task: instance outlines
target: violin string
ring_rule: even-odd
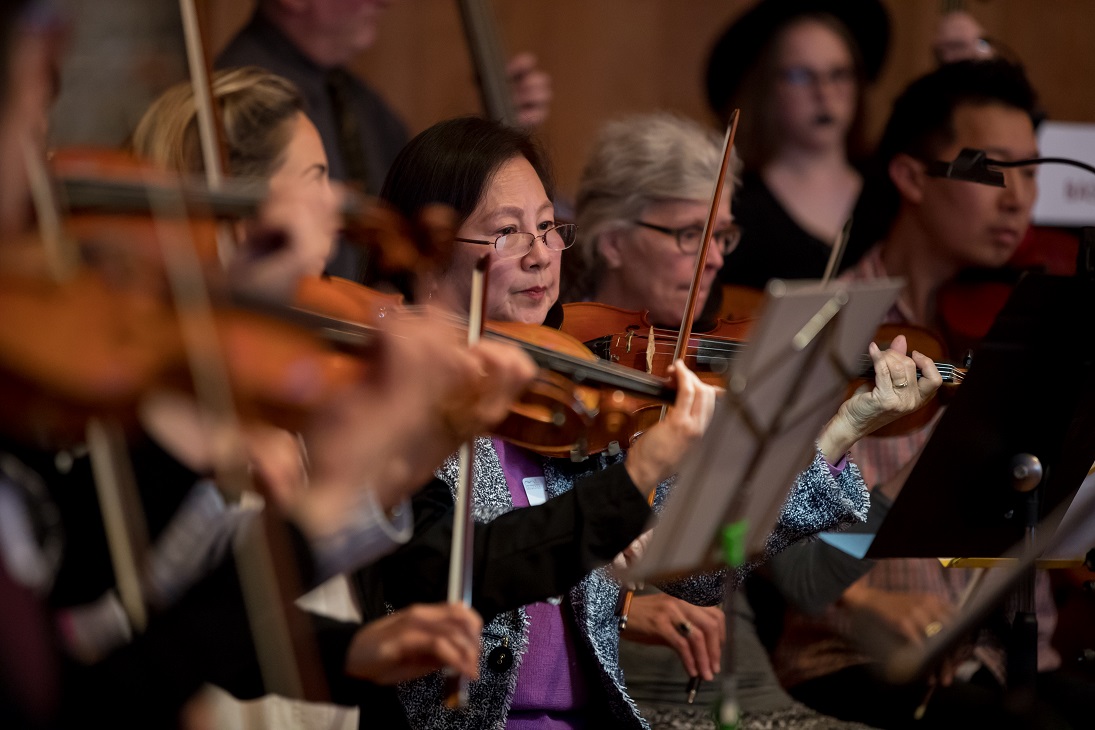
[[[700,344],[691,344],[684,350],[685,356],[705,356],[717,360],[720,356],[729,359],[743,352],[747,345],[743,343],[727,343],[697,338]],[[962,382],[965,373],[953,364],[942,362],[933,362],[945,382]],[[675,344],[675,337],[655,335],[654,355],[673,356],[676,347],[666,347],[672,343],[665,340],[672,339]],[[632,343],[631,350],[637,353],[645,353],[646,349],[641,343],[649,337],[644,334],[630,334],[616,336],[630,339]],[[866,372],[873,373],[873,367],[869,357],[864,357],[861,362]]]
[[[725,343],[714,340],[706,340],[702,338],[693,338],[698,340],[698,344],[689,344],[686,351],[690,353],[695,352],[702,354],[713,354],[728,353],[734,356],[744,351],[747,345],[743,343]],[[665,342],[655,334],[655,354],[667,354],[667,349],[658,345],[675,345],[675,337],[672,342]],[[936,367],[942,372],[957,372],[957,366],[949,363],[935,362]],[[646,334],[618,335],[617,337],[629,338],[633,341],[640,343],[648,337]],[[869,356],[862,359],[864,365],[870,365]],[[640,345],[635,345],[632,350],[646,350]]]

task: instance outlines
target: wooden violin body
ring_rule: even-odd
[[[655,327],[646,312],[636,312],[604,304],[584,302],[565,304],[562,330],[584,343],[599,357],[640,371],[664,377],[672,361],[678,338],[676,331]],[[739,353],[752,326],[753,320],[730,321],[719,320],[714,328],[706,331],[696,331],[689,339],[683,358],[686,365],[704,381],[721,386],[725,383],[730,361]]]
[[[581,459],[589,454],[626,447],[638,429],[635,412],[655,394],[654,403],[663,404],[671,394],[664,382],[654,379],[642,379],[622,369],[607,367],[579,341],[565,333],[543,326],[509,322],[487,322],[485,336],[507,341],[521,347],[544,367],[511,409],[509,416],[493,430],[495,434],[519,446],[549,457]],[[346,280],[316,277],[303,280],[298,288],[295,305],[344,320],[348,323],[376,322],[402,306],[402,297],[378,292]],[[646,397],[635,396],[628,391],[638,387],[645,388]]]
[[[597,303],[564,304],[563,330],[582,340],[597,355],[605,360],[648,373],[664,375],[671,362],[678,335],[674,331],[653,327],[646,314]],[[936,399],[917,411],[876,431],[874,436],[891,436],[905,434],[928,425],[949,398],[952,389],[962,381],[966,369],[947,363],[945,344],[927,329],[911,325],[882,325],[876,333],[875,342],[884,350],[897,335],[906,335],[909,350],[917,350],[934,360],[944,379],[944,385]],[[721,321],[708,333],[697,333],[689,340],[684,362],[703,381],[718,385],[725,384],[733,360],[743,349],[754,320]],[[648,428],[660,415],[661,403],[640,403],[635,415],[639,429]],[[863,376],[849,387],[849,397],[874,378],[869,359],[864,357]]]

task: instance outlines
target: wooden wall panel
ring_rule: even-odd
[[[754,0],[494,0],[494,7],[507,50],[532,50],[554,78],[555,103],[544,134],[554,158],[563,191],[572,191],[585,155],[600,124],[606,119],[630,112],[663,108],[711,121],[702,94],[702,74],[707,51],[723,27]],[[388,9],[377,45],[355,62],[355,68],[382,92],[415,133],[440,118],[477,111],[479,106],[453,0],[401,0]],[[991,36],[1002,40],[1023,59],[1050,115],[1056,119],[1095,122],[1095,57],[1090,51],[1090,37],[1095,28],[1095,3],[1090,0],[972,0],[969,7]],[[884,0],[894,24],[891,50],[880,80],[868,96],[868,129],[876,135],[887,117],[892,99],[910,79],[931,69],[930,40],[940,10],[933,0]],[[250,15],[250,4],[209,1],[213,44],[219,48]]]

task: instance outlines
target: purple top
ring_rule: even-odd
[[[849,459],[849,454],[845,452],[835,464],[830,463],[826,459],[826,464],[832,477],[837,479],[847,466]]]
[[[583,709],[587,704],[586,678],[573,635],[574,627],[564,617],[561,607],[545,601],[524,607],[529,618],[528,645],[519,668],[516,689],[506,726],[507,730],[560,729],[573,729],[586,727]],[[527,507],[531,503],[523,480],[538,478],[543,485],[543,466],[530,452],[492,438],[515,508]],[[537,486],[531,486],[534,495]]]

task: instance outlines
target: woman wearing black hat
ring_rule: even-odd
[[[761,288],[769,278],[816,278],[822,275],[833,244],[849,216],[860,221],[860,211],[853,212],[861,198],[863,178],[851,160],[858,158],[863,86],[878,73],[889,37],[888,17],[878,0],[763,0],[731,25],[713,49],[707,72],[708,99],[712,109],[724,119],[735,106],[743,111],[736,144],[745,165],[742,188],[733,206],[744,235],[738,250],[729,256],[721,274],[723,282]]]

